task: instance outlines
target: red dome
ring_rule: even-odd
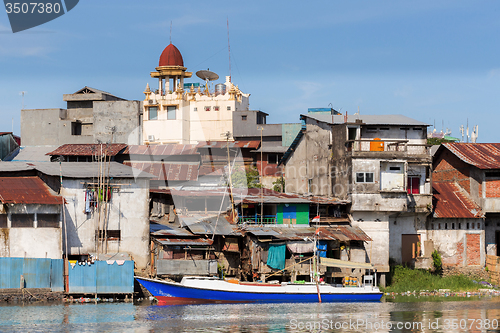
[[[180,52],[173,44],[169,44],[163,51],[160,57],[159,62],[159,66],[180,66],[184,67],[183,60],[182,56]]]

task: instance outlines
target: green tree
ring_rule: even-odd
[[[285,187],[285,179],[280,177],[281,178],[276,179],[272,184],[273,184],[273,190],[277,192],[286,192],[284,191]]]
[[[233,188],[260,188],[263,186],[259,181],[259,173],[255,167],[251,167],[247,169],[242,168],[233,172],[231,177],[232,183]]]

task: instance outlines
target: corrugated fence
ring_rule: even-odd
[[[63,259],[23,258],[0,258],[0,289],[8,289],[10,288],[17,289],[21,288],[21,276],[24,276],[24,288],[48,288],[54,291],[64,291],[63,278],[62,274],[63,270]]]
[[[69,293],[72,294],[110,294],[133,293],[134,289],[134,261],[128,261],[120,262],[120,266],[117,262],[96,261],[93,265],[74,265],[69,267]],[[21,276],[24,276],[24,288],[48,288],[55,292],[64,292],[63,259],[25,258],[0,258],[0,289],[17,289],[21,288]]]

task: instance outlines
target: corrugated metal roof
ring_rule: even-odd
[[[0,201],[5,204],[11,203],[14,204],[63,204],[63,197],[55,195],[51,193],[48,187],[42,180],[37,177],[0,177]]]
[[[313,239],[314,235],[318,229],[318,240],[336,240],[345,242],[350,240],[361,241],[372,241],[372,239],[358,227],[348,226],[335,226],[315,228],[313,227],[269,227],[245,226],[243,230],[256,236],[259,237],[271,236],[281,240],[303,240],[306,238]]]
[[[144,162],[124,161],[124,165],[130,166],[134,168],[151,174],[155,176],[152,180],[184,181],[193,181],[198,179],[198,168],[199,164],[197,162],[193,163],[173,163],[151,162]]]
[[[29,146],[27,147],[20,147],[19,153],[11,160],[13,161],[36,162],[50,162],[50,157],[46,154],[54,150],[58,147],[54,146]]]
[[[466,163],[475,166],[480,169],[500,169],[500,143],[446,143],[442,145],[449,150],[459,158]]]
[[[480,208],[468,195],[466,191],[456,184],[452,182],[433,182],[433,196],[434,212],[433,216],[436,218],[481,218],[484,216]]]
[[[181,236],[190,237],[188,236],[194,237],[194,234],[183,228],[175,227],[168,226],[157,223],[150,221],[150,231],[151,235],[158,236]]]
[[[104,154],[107,156],[113,156],[117,155],[121,151],[128,146],[125,144],[65,144],[52,151],[46,154],[48,155],[55,156],[61,155],[64,156],[93,156],[95,155],[100,156]]]
[[[142,155],[166,156],[177,155],[200,155],[197,151],[197,144],[167,144],[163,145],[129,145],[121,154]]]
[[[211,234],[215,233],[215,235],[240,235],[241,233],[238,226],[229,223],[224,215],[220,215],[219,219],[217,221],[217,216],[211,215],[203,215],[195,214],[191,216],[184,216],[178,215],[182,227],[186,227],[194,234]]]
[[[241,140],[237,141],[229,141],[229,147],[232,148],[244,148],[255,149],[259,147],[260,145],[260,141],[258,140]],[[218,148],[222,149],[227,147],[227,141],[208,141],[204,142],[199,142],[197,146],[199,148]]]
[[[60,176],[60,168],[59,163],[53,162],[14,162],[0,162],[0,172],[11,172],[18,171],[37,170],[45,174],[53,176]],[[90,178],[97,177],[98,171],[98,162],[62,162],[61,165],[63,177],[70,178]],[[155,177],[150,174],[116,162],[109,162],[109,174],[106,165],[106,176],[117,178],[150,178]]]
[[[403,115],[348,115],[347,122],[352,123],[361,120],[362,124],[369,125],[403,125],[426,126],[431,126],[425,123],[408,117]],[[325,123],[332,124],[332,116],[323,114],[307,114],[305,115],[301,115],[301,118],[305,117],[318,120]],[[334,115],[333,120],[334,124],[340,124],[344,123],[345,115]]]
[[[163,245],[170,246],[209,246],[213,244],[213,241],[209,239],[195,238],[182,239],[172,238],[164,238],[158,239],[157,237],[156,241]]]

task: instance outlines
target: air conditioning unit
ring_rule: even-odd
[[[151,142],[155,141],[155,136],[153,135],[148,135],[148,141]]]

